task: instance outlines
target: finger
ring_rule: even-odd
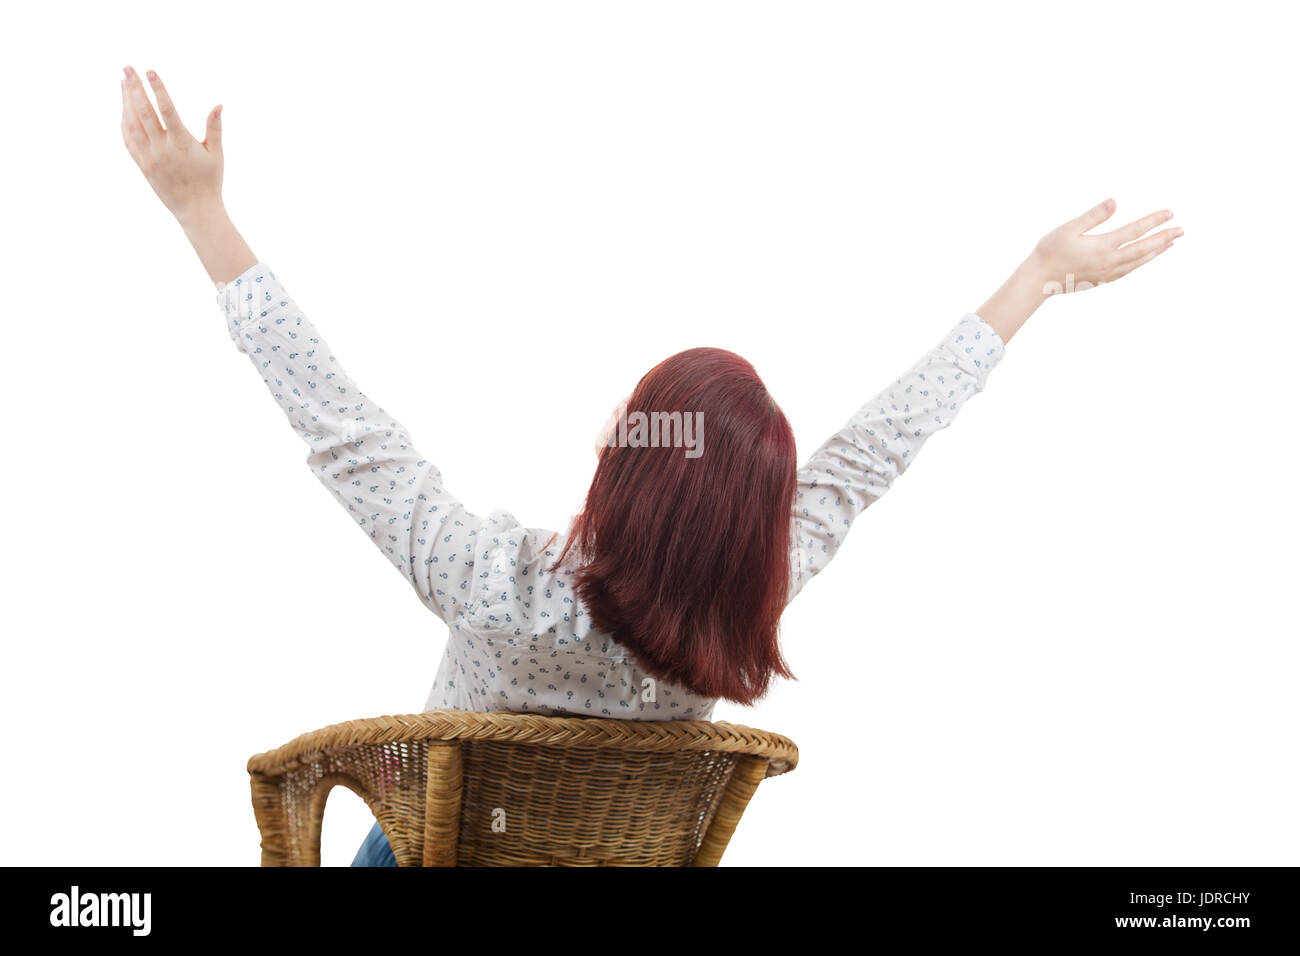
[[[160,113],[167,132],[186,131],[177,111],[165,87],[155,71],[149,70],[146,75],[154,92]]]
[[[1170,220],[1173,215],[1169,209],[1151,214],[1125,226],[1103,235],[1112,239],[1117,246],[1137,239],[1161,223]]]
[[[164,136],[165,132],[138,76],[131,67],[126,67],[124,71],[126,75],[127,89],[131,104],[142,128],[150,140]]]
[[[1115,212],[1116,205],[1113,199],[1108,198],[1101,203],[1084,213],[1074,221],[1078,228],[1080,233],[1086,232],[1108,219]]]
[[[221,115],[222,107],[219,103],[210,113],[207,119],[204,146],[211,151],[221,152]]]
[[[1155,258],[1172,247],[1173,242],[1169,241],[1155,249],[1138,258],[1126,263],[1118,270],[1113,275],[1112,281],[1125,275]]]
[[[1183,230],[1179,228],[1170,228],[1145,238],[1128,244],[1119,249],[1121,261],[1125,263],[1139,259],[1154,250],[1162,249],[1168,244],[1183,234]]]
[[[148,139],[139,123],[134,110],[130,102],[125,77],[121,83],[121,89],[123,106],[122,125],[123,135],[129,150],[134,158],[138,158],[137,153],[148,148]]]

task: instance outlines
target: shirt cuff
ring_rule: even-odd
[[[957,366],[974,377],[976,390],[982,390],[991,371],[1002,359],[1005,353],[1005,346],[999,335],[988,323],[975,313],[966,313],[942,341],[940,347],[946,349],[954,358]]]
[[[237,342],[239,327],[252,318],[264,317],[286,298],[283,288],[266,262],[259,261],[230,282],[217,283],[216,301],[226,315],[229,333]]]

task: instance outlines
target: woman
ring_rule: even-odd
[[[977,313],[966,313],[932,350],[860,410],[799,469],[790,425],[747,361],[721,349],[692,349],[670,357],[647,373],[609,421],[597,445],[598,463],[583,509],[565,535],[521,526],[506,510],[474,516],[443,486],[439,470],[419,454],[402,425],[359,390],[271,269],[251,252],[223,209],[220,105],[210,112],[201,144],[185,129],[159,77],[149,71],[160,120],[139,77],[128,67],[122,82],[124,143],[157,194],[179,221],[217,288],[231,338],[255,367],[309,450],[308,465],[451,632],[426,708],[523,711],[636,719],[708,719],[719,697],[749,705],[763,696],[775,676],[792,677],[779,651],[778,622],[785,605],[830,561],[857,515],[885,492],[934,432],[948,425],[1001,359],[1007,342],[1051,292],[1116,280],[1169,248],[1180,229],[1147,234],[1172,216],[1160,211],[1107,234],[1084,235],[1113,215],[1111,199],[1047,234]],[[393,865],[392,855],[377,824],[354,865]]]

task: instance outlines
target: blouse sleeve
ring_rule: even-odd
[[[789,602],[809,580],[826,567],[848,533],[851,523],[868,505],[879,499],[908,467],[931,435],[950,424],[968,398],[983,389],[988,375],[1004,355],[1004,345],[997,333],[978,315],[967,312],[938,345],[929,351],[896,381],[865,404],[837,433],[824,443],[798,472],[793,521]]]
[[[306,461],[311,470],[398,571],[411,583],[424,605],[451,624],[472,601],[476,536],[485,524],[444,488],[439,470],[416,450],[404,426],[359,389],[267,264],[260,261],[234,280],[218,285],[217,300],[226,315],[229,333],[237,348],[249,357],[271,394],[309,450]]]

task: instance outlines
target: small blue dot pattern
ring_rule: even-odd
[[[572,585],[578,557],[573,553],[552,573],[563,539],[551,530],[524,527],[506,510],[476,516],[445,488],[440,470],[417,450],[404,426],[361,391],[266,263],[260,261],[234,280],[217,285],[217,299],[236,347],[247,355],[308,450],[307,465],[377,548],[413,587],[420,601],[449,627],[449,638],[424,709],[528,712],[655,720],[710,719],[716,701],[665,681],[653,681],[617,642],[593,627]],[[966,400],[982,389],[1005,349],[996,332],[975,313],[966,313],[936,347],[861,408],[799,469],[793,510],[788,602],[831,561],[858,514],[887,491],[932,434],[950,424]]]

